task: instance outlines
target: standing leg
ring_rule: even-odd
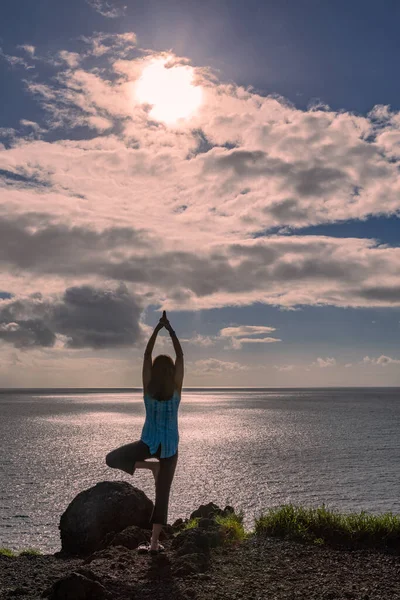
[[[158,546],[158,540],[162,527],[167,524],[169,498],[171,486],[175,471],[178,457],[178,451],[171,457],[159,459],[160,463],[160,469],[156,483],[156,494],[154,507],[150,522],[153,526],[150,550],[157,550]]]

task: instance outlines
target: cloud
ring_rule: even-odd
[[[370,281],[377,281],[377,272],[382,282],[393,282],[392,286],[382,286],[373,303],[383,306],[400,304],[396,286],[400,257],[399,249],[378,246],[372,241],[353,238],[344,246],[342,240],[323,236],[273,236],[253,240],[240,244],[220,244],[212,250],[191,248],[191,239],[185,241],[186,250],[170,249],[160,230],[158,235],[146,227],[146,218],[137,218],[137,229],[127,226],[101,227],[101,220],[95,228],[90,224],[73,225],[68,223],[69,217],[58,216],[40,212],[44,206],[38,206],[39,212],[0,216],[0,261],[8,274],[10,286],[21,286],[21,277],[17,274],[34,275],[40,290],[51,280],[61,290],[72,278],[74,282],[91,280],[100,284],[104,279],[142,285],[144,291],[157,295],[161,290],[168,295],[169,306],[193,309],[223,306],[233,301],[237,306],[260,302],[283,306],[333,304],[337,306],[370,306]],[[34,202],[36,194],[32,192],[40,186],[44,189],[44,197],[53,195],[48,181],[32,167],[18,172],[3,170],[4,189],[12,188],[31,193]],[[238,343],[261,343],[248,336],[272,333],[276,328],[260,326],[241,326],[221,329],[221,337],[230,338]],[[66,200],[85,204],[85,198],[74,198],[72,192]],[[278,338],[263,335],[263,342],[268,343]],[[79,222],[79,212],[75,212],[72,216]],[[10,291],[19,291],[9,286]]]
[[[194,361],[191,365],[190,372],[193,375],[201,375],[235,371],[246,371],[250,369],[250,367],[241,364],[237,362],[222,361],[218,359],[211,358],[207,359]]]
[[[285,371],[289,371],[293,370],[294,366],[295,365],[286,364],[288,365],[275,365],[272,367],[276,369],[279,371],[283,372]]]
[[[221,341],[224,342],[228,339],[231,343],[230,349],[240,349],[243,342],[244,343],[270,343],[280,341],[280,339],[268,337],[260,338],[239,337],[242,336],[260,334],[267,332],[273,331],[276,329],[272,327],[256,326],[238,326],[236,327],[230,327],[221,329],[218,335],[212,336],[204,336],[197,333],[193,338],[183,338],[182,341],[188,343],[201,347],[208,347],[216,344]]]
[[[112,18],[112,19],[124,16],[127,8],[127,6],[117,7],[113,6],[113,4],[104,0],[86,0],[87,4],[88,4],[101,15],[107,18]]]
[[[22,57],[11,55],[4,53],[2,49],[0,47],[0,57],[4,59],[11,67],[15,67],[19,66],[24,68],[26,70],[30,70],[35,68],[35,66],[33,65],[29,65]]]
[[[123,34],[98,32],[90,36],[82,36],[81,40],[87,44],[88,50],[81,55],[82,59],[97,57],[96,58],[102,57],[107,54],[112,56],[116,59],[122,59],[128,57],[133,49],[135,49],[137,44],[137,37],[133,32],[121,33]],[[119,62],[113,63],[113,71],[118,71]],[[91,72],[97,75],[99,70],[95,68],[87,73]],[[68,78],[64,81],[68,87]],[[70,73],[70,76],[73,80],[73,73]],[[100,76],[98,80],[103,80]]]
[[[371,215],[392,215],[400,213],[399,153],[400,113],[380,106],[364,117],[323,107],[300,110],[279,96],[261,96],[243,87],[220,82],[208,68],[191,67],[187,58],[140,50],[134,33],[119,34],[99,33],[83,39],[84,49],[80,54],[67,47],[54,53],[56,75],[51,81],[38,76],[25,82],[43,109],[43,122],[28,126],[28,120],[20,120],[25,131],[5,131],[8,147],[0,146],[0,185],[3,203],[0,209],[0,256],[7,291],[21,295],[35,289],[61,294],[69,287],[88,285],[101,289],[105,282],[124,282],[129,290],[138,289],[154,305],[165,296],[165,308],[193,310],[264,303],[287,309],[303,306],[400,306],[399,284],[400,250],[372,240],[284,234],[302,226],[367,218]],[[138,102],[134,86],[147,64],[160,57],[169,59],[168,68],[192,68],[195,83],[202,86],[204,103],[192,119],[168,126],[149,117],[149,106]],[[220,334],[238,347],[243,343],[269,343],[278,339],[268,335],[275,328],[253,329]],[[33,139],[26,135],[29,126],[41,138]],[[277,226],[282,233],[270,234]]]
[[[318,357],[315,362],[312,363],[311,366],[317,366],[320,368],[326,368],[336,366],[336,359],[332,357],[328,357],[324,359],[320,357]]]
[[[277,329],[273,327],[261,326],[257,326],[243,325],[241,326],[228,327],[220,329],[220,335],[223,337],[239,337],[249,335],[255,335],[267,333],[271,333]]]
[[[244,325],[240,326],[228,327],[220,330],[220,334],[221,338],[229,338],[232,349],[241,349],[243,343],[272,343],[282,341],[278,338],[270,337],[256,338],[242,337],[248,335],[255,335],[269,333],[276,330],[272,327],[260,326],[247,326]]]
[[[141,331],[138,323],[142,307],[139,300],[130,294],[125,285],[121,284],[118,288],[105,290],[92,287],[88,285],[68,288],[60,297],[45,297],[38,293],[23,297],[0,300],[0,339],[21,348],[36,347],[50,347],[55,345],[57,338],[63,338],[65,347],[76,348],[109,348],[134,345],[138,340],[142,341]]]
[[[62,60],[71,68],[76,68],[79,64],[81,60],[81,56],[77,53],[63,50],[58,53],[58,54],[61,60]]]
[[[149,247],[149,242],[144,233],[127,227],[112,227],[98,231],[88,227],[69,226],[58,223],[53,224],[49,215],[37,213],[28,213],[15,219],[0,217],[0,262],[7,263],[14,268],[22,269],[44,274],[58,274],[73,275],[101,272],[107,259],[111,265],[118,255],[119,250],[128,246],[143,250]],[[32,180],[21,175],[21,184],[30,186]]]
[[[31,57],[35,57],[35,53],[36,49],[35,46],[27,44],[22,44],[24,45],[20,45],[17,47],[21,49],[24,51]]]
[[[41,319],[30,319],[29,318],[16,322],[0,322],[0,340],[11,343],[16,347],[25,347],[41,346],[45,347],[54,345],[56,338],[55,334],[49,329]],[[7,315],[0,314],[0,319],[7,318]]]
[[[205,336],[198,333],[193,337],[191,338],[181,338],[181,341],[187,343],[192,344],[199,347],[208,347],[214,345],[218,339],[218,336]]]
[[[390,365],[395,365],[400,364],[400,359],[395,359],[385,355],[382,355],[377,358],[371,358],[368,356],[364,357],[362,361],[362,364],[366,364],[376,366],[380,366],[384,367]]]

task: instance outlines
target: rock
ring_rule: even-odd
[[[134,526],[130,526],[115,535],[114,536],[110,543],[111,546],[122,546],[129,549],[135,549],[143,542],[150,542],[151,532],[148,530],[141,529],[140,527]]]
[[[211,502],[206,505],[199,505],[201,506],[190,514],[190,519],[197,518],[197,517],[210,519],[217,515],[226,516],[230,513],[234,512],[234,508],[228,505],[223,509],[222,509],[212,502]]]
[[[180,556],[176,558],[172,566],[171,571],[174,576],[181,577],[198,573],[204,572],[209,566],[209,557],[203,553],[196,553],[188,555]]]
[[[213,519],[205,518],[201,518],[198,523],[198,527],[202,529],[209,529],[209,528],[214,526],[215,525],[215,521]]]
[[[160,533],[159,539],[162,541],[163,540],[172,538],[176,532],[176,531],[172,525],[168,524],[164,525]]]
[[[17,596],[28,595],[30,592],[29,588],[25,586],[18,586],[9,592],[9,596]]]
[[[188,519],[184,519],[180,518],[173,523],[171,527],[172,527],[173,534],[171,537],[175,534],[183,530],[188,522]]]
[[[49,600],[105,600],[110,599],[110,595],[102,584],[98,581],[87,577],[77,572],[73,572],[65,577],[57,581],[53,584],[51,594],[50,592]]]
[[[85,558],[81,564],[86,565],[96,561],[104,564],[111,565],[117,562],[121,562],[121,561],[129,563],[132,559],[132,554],[130,550],[123,546],[119,545],[120,546],[110,546],[107,548],[97,551],[90,555]],[[81,569],[78,569],[78,572],[81,572]]]
[[[127,482],[106,482],[99,483],[93,487],[79,493],[69,505],[61,517],[59,526],[61,539],[62,553],[73,555],[89,554],[104,547],[104,538],[111,532],[117,533],[132,525],[145,529],[150,528],[149,523],[153,507],[153,503],[143,491],[131,485]]]
[[[176,551],[178,556],[189,554],[194,554],[199,552],[209,554],[210,544],[209,539],[205,532],[197,528],[186,530],[178,534],[172,541],[171,548]]]
[[[177,518],[172,525],[172,527],[174,530],[179,529],[184,526],[184,522],[182,518]]]
[[[220,526],[214,524],[214,526],[207,529],[205,532],[209,541],[209,545],[214,548],[218,546],[223,545],[224,540],[222,530]]]

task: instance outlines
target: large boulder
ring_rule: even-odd
[[[117,533],[132,525],[145,529],[150,529],[150,520],[153,508],[153,503],[143,491],[123,481],[105,481],[79,493],[69,505],[61,517],[59,526],[62,546],[62,553],[74,555],[83,555],[91,553],[103,547],[103,541],[109,533],[113,532]]]

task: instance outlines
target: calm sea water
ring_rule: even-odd
[[[212,501],[223,507],[227,504],[245,512],[245,528],[250,529],[263,509],[289,502],[310,506],[326,505],[341,512],[366,511],[375,514],[389,511],[400,514],[400,388],[280,389],[186,389],[182,393],[179,420],[180,441],[179,458],[170,496],[169,522],[186,517],[200,504]],[[16,549],[35,547],[45,552],[60,550],[58,526],[60,515],[79,492],[105,480],[125,480],[140,488],[154,501],[154,480],[150,471],[137,470],[133,477],[106,467],[104,458],[107,452],[123,444],[139,439],[145,415],[141,389],[130,391],[29,391],[0,393],[0,545]]]

